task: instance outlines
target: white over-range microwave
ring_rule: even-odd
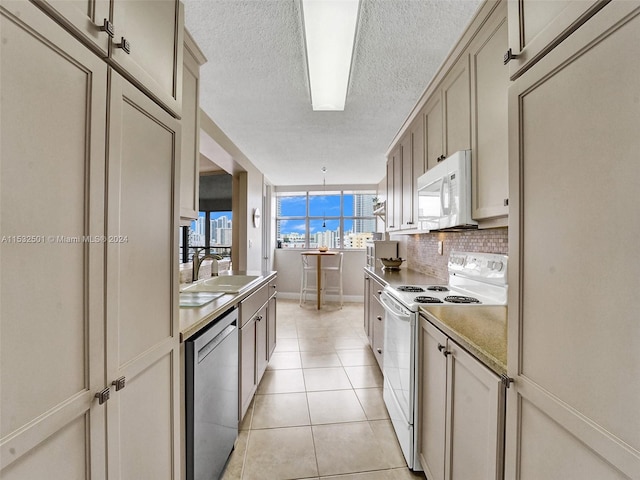
[[[477,222],[471,218],[471,150],[465,150],[456,152],[439,163],[417,179],[418,195],[418,221],[419,229],[425,231],[449,229],[477,228]]]

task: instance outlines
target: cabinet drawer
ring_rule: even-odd
[[[254,315],[268,300],[270,295],[269,284],[265,284],[240,303],[240,325],[244,326]]]

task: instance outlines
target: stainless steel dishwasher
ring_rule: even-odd
[[[211,480],[220,478],[238,434],[238,310],[235,308],[225,314],[203,332],[185,342],[186,386],[186,458],[187,480]]]

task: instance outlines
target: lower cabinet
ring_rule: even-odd
[[[383,365],[384,321],[384,310],[380,302],[379,297],[383,289],[383,285],[365,272],[365,311],[364,328],[375,357],[381,370]]]
[[[419,446],[420,461],[429,480],[502,480],[503,468],[505,397],[504,388],[499,377],[474,358],[422,316],[420,320],[419,343]]]
[[[239,367],[239,421],[241,421],[246,413],[264,373],[276,343],[276,304],[275,279],[263,286],[240,303]],[[257,311],[255,305],[260,305]]]

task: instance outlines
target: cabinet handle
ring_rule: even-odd
[[[375,349],[377,350],[378,354],[382,354],[382,349],[380,348]]]
[[[104,18],[103,23],[104,24],[100,27],[100,31],[102,31],[106,32],[109,37],[112,38],[114,37],[115,33],[113,24],[106,18]]]
[[[380,321],[381,321],[384,319],[380,316],[375,317]]]
[[[126,378],[123,376],[111,382],[113,383],[112,384],[115,388],[116,391],[119,391],[125,388],[126,382]]]
[[[505,65],[511,61],[512,59],[516,59],[518,56],[518,55],[513,53],[511,48],[510,47],[504,55],[503,60],[503,64]]]
[[[509,205],[509,199],[507,198],[503,200],[503,206],[505,206],[505,207]]]
[[[121,42],[116,44],[116,48],[121,48],[125,53],[130,54],[131,52],[131,46],[129,41],[123,37],[121,37]]]
[[[111,388],[107,387],[106,388],[95,394],[94,397],[98,399],[98,402],[100,406],[110,399],[110,389]]]

